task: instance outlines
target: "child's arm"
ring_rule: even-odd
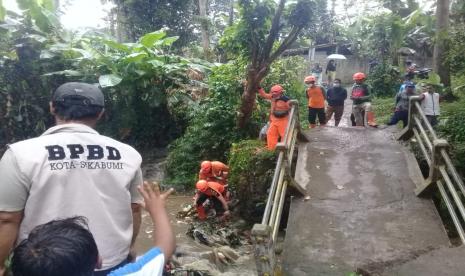
[[[170,258],[175,249],[175,238],[165,206],[165,202],[167,198],[174,190],[172,188],[166,192],[161,194],[158,184],[151,186],[148,182],[144,182],[143,186],[139,186],[138,189],[144,199],[145,204],[145,208],[149,213],[156,229],[154,229],[154,245],[160,248],[164,255],[166,261]]]

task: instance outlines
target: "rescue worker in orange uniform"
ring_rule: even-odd
[[[270,151],[275,149],[279,139],[283,139],[285,135],[286,128],[288,123],[289,112],[291,108],[289,101],[289,97],[285,96],[283,87],[279,85],[274,85],[271,89],[270,93],[266,93],[263,88],[259,87],[258,91],[260,96],[271,101],[270,118],[270,125],[267,132],[267,147]]]
[[[199,174],[199,180],[202,180],[218,182],[224,185],[228,184],[227,183],[227,178],[229,170],[229,167],[223,163],[218,161],[203,161],[201,164],[201,168]]]
[[[316,128],[316,120],[317,116],[320,126],[322,127],[326,125],[325,102],[326,98],[326,94],[323,88],[315,84],[316,80],[315,76],[308,76],[303,80],[307,86],[306,94],[308,101],[308,117],[310,128]]]
[[[227,202],[228,194],[226,186],[223,185],[217,182],[207,181],[203,180],[199,180],[196,185],[197,192],[194,198],[196,208],[199,220],[205,220],[207,217],[207,213],[205,209],[204,204],[207,199],[212,203],[218,217],[227,218],[230,214],[229,207]]]
[[[365,74],[361,72],[358,72],[353,75],[353,79],[355,82],[353,85],[351,94],[350,98],[353,102],[352,112],[355,118],[356,126],[364,126],[364,113],[366,117],[368,125],[373,127],[377,127],[375,120],[374,112],[372,110],[371,97],[368,85],[364,83],[366,78]]]

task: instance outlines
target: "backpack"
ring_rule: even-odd
[[[285,117],[289,114],[289,110],[286,104],[286,109],[277,109],[279,100],[280,101],[286,103],[290,100],[289,99],[287,96],[281,96],[281,97],[276,99],[275,101],[275,105],[273,110],[272,113],[276,118],[281,118]]]

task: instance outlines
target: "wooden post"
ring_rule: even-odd
[[[252,230],[252,240],[254,247],[254,254],[257,271],[259,276],[273,276],[276,268],[276,261],[272,236],[272,230],[270,226],[263,224],[255,224]]]

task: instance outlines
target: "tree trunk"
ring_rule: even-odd
[[[234,2],[235,2],[234,0],[230,0],[229,15],[228,22],[228,26],[232,26],[234,22]]]
[[[207,11],[208,0],[198,0],[199,8],[199,13],[201,20],[201,24],[202,41],[202,45],[204,52],[204,53],[207,57],[210,49],[209,46],[210,39],[209,38],[208,18]]]
[[[446,87],[450,86],[450,69],[448,64],[446,63],[445,58],[447,44],[446,40],[447,36],[447,32],[449,25],[449,10],[450,0],[437,0],[436,21],[436,42],[434,47],[433,58],[433,67],[435,72],[441,77],[441,81]]]

